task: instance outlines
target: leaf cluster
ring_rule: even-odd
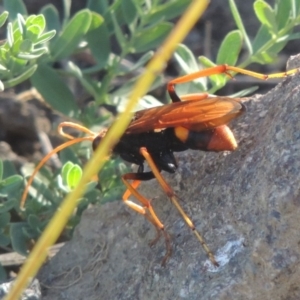
[[[239,12],[234,0],[228,0],[229,6],[236,25],[237,29],[230,31],[224,38],[219,48],[215,62],[201,55],[197,60],[192,52],[185,46],[181,45],[175,54],[175,58],[181,68],[186,74],[194,72],[198,70],[199,66],[207,68],[222,64],[226,64],[239,67],[244,68],[252,63],[267,64],[273,63],[278,59],[278,54],[286,45],[289,41],[299,39],[300,33],[293,33],[294,28],[300,24],[300,2],[296,0],[276,0],[273,9],[265,0],[256,0],[253,4],[253,10],[260,24],[260,26],[253,40],[250,39],[244,26],[242,17]],[[230,78],[222,74],[210,76],[209,79],[205,78],[201,78],[195,81],[190,88],[197,92],[201,91],[205,91],[212,94],[223,87]],[[257,87],[252,87],[236,94],[233,96],[244,96],[254,91]]]

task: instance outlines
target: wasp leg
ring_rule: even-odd
[[[213,254],[204,240],[200,233],[196,230],[195,226],[191,220],[184,211],[178,202],[175,194],[171,188],[160,173],[160,172],[146,148],[142,147],[140,150],[140,152],[143,156],[147,162],[153,173],[155,177],[158,181],[162,188],[175,206],[183,218],[186,223],[191,229],[207,254],[209,258],[214,265],[218,266],[218,264]]]
[[[166,253],[163,259],[161,264],[164,266],[171,255],[172,251],[171,246],[171,241],[168,233],[165,231],[164,226],[157,216],[152,206],[150,201],[140,194],[135,188],[140,184],[140,179],[144,173],[128,173],[122,176],[123,182],[127,188],[127,191],[124,193],[123,198],[124,203],[132,209],[141,214],[145,216],[147,220],[153,224],[156,229],[157,233],[156,237],[151,241],[149,245],[152,246],[159,240],[161,233],[163,234],[165,240],[166,248]],[[143,205],[139,205],[127,199],[131,194]],[[132,184],[127,180],[134,180]]]
[[[233,66],[230,66],[226,64],[222,65],[218,65],[210,68],[205,69],[189,74],[179,77],[173,80],[168,83],[167,88],[169,95],[173,102],[177,102],[195,99],[200,100],[207,98],[208,94],[207,93],[191,95],[186,95],[186,99],[180,95],[180,97],[176,94],[175,87],[176,84],[186,83],[198,78],[205,77],[218,74],[225,74],[232,79],[235,73],[239,73],[253,77],[263,80],[267,80],[273,78],[280,78],[285,77],[296,74],[300,69],[293,69],[285,72],[269,74],[263,74]]]

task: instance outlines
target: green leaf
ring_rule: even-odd
[[[118,66],[119,68],[117,72],[118,77],[119,76],[123,76],[127,74],[128,73],[133,72],[145,66],[147,62],[149,62],[152,57],[153,57],[154,53],[153,51],[148,51],[150,52],[147,52],[139,58],[137,62],[132,65],[128,66],[120,65]]]
[[[4,11],[0,16],[0,27],[2,27],[5,23],[8,17],[9,13],[6,11]]]
[[[46,26],[46,22],[45,18],[42,14],[38,14],[40,15],[35,16],[31,19],[28,18],[25,23],[27,28],[31,26],[31,25],[38,26],[41,33],[42,32],[44,31]]]
[[[69,161],[67,162],[63,165],[63,167],[61,171],[62,179],[64,184],[67,184],[67,177],[69,172],[74,165],[72,162]]]
[[[36,41],[42,32],[39,26],[37,25],[31,25],[27,27],[25,38],[31,40],[32,42],[36,42]]]
[[[116,17],[115,13],[113,11],[111,14],[111,18],[113,26],[115,36],[118,43],[121,48],[123,49],[127,43],[127,36],[125,35],[124,34],[121,28],[122,22],[122,20]]]
[[[9,47],[11,47],[12,48],[14,44],[14,39],[13,28],[12,23],[9,22],[7,26],[7,40]]]
[[[291,0],[292,2],[292,17],[295,18],[300,14],[300,2],[297,0]]]
[[[287,42],[292,40],[296,40],[300,39],[300,33],[298,32],[299,33],[294,33],[284,36],[277,40],[279,41],[276,42],[280,43],[281,42]]]
[[[3,177],[3,162],[0,158],[0,183]]]
[[[70,161],[71,162],[74,164],[80,164],[80,161],[76,155],[75,151],[71,148],[66,148],[60,152],[60,159],[63,164],[64,164]]]
[[[99,86],[98,88],[97,84],[92,84],[94,83],[92,79],[89,77],[84,76],[81,69],[73,63],[69,61],[68,65],[69,69],[72,73],[73,76],[77,78],[80,82],[81,84],[91,96],[96,100],[99,94]]]
[[[1,232],[0,233],[0,244],[2,247],[6,247],[10,244],[11,240],[10,237],[5,234]],[[0,264],[0,278],[2,277],[1,272],[1,268],[2,268]]]
[[[270,48],[268,48],[267,52],[271,54],[273,55],[271,56],[276,56],[286,45],[288,41],[289,40],[286,40],[282,42],[277,42],[273,44]]]
[[[13,249],[20,254],[26,256],[28,253],[28,249],[29,239],[25,234],[23,230],[23,228],[26,228],[27,226],[28,225],[24,222],[19,222],[21,223],[12,223],[10,227],[10,233],[12,245]]]
[[[73,95],[67,86],[58,75],[54,70],[45,64],[40,64],[35,72],[31,78],[31,81],[47,102],[50,105],[55,109],[64,114],[70,116],[76,116],[78,113],[78,108],[75,102]]]
[[[32,76],[35,72],[37,68],[37,65],[34,65],[32,66],[26,70],[20,75],[14,78],[3,82],[5,88],[9,88],[14,86],[26,80]]]
[[[45,43],[51,39],[55,36],[56,32],[55,30],[50,30],[52,31],[49,31],[39,36],[35,42],[35,44],[40,44]]]
[[[108,10],[109,6],[108,1],[106,0],[88,0],[87,4],[87,8],[88,8],[92,11],[96,12],[100,14],[103,14]]]
[[[261,52],[252,57],[252,61],[255,62],[262,64],[270,64],[274,62],[278,55],[270,53],[266,51],[262,51],[264,52]]]
[[[56,8],[53,4],[47,4],[49,5],[45,5],[42,9],[40,13],[44,15],[46,23],[46,28],[49,30],[55,30],[56,32],[60,32],[61,27],[58,10]]]
[[[26,34],[27,28],[25,24],[25,20],[23,16],[20,14],[18,14],[17,17],[17,22],[15,22],[13,23],[14,35],[16,31],[19,31],[21,36],[22,36],[23,39],[23,35]],[[27,18],[33,17],[35,16],[31,16]]]
[[[162,22],[156,26],[145,29],[138,32],[134,38],[132,45],[133,49],[133,52],[145,52],[149,50],[153,49],[159,46],[170,32],[173,28],[173,24],[165,22]]]
[[[53,185],[51,185],[51,183],[49,187],[49,181],[44,177],[40,176],[39,177],[35,177],[31,187],[29,190],[29,195],[36,201],[49,201],[53,204],[59,202],[61,199],[58,200],[57,191],[53,189]],[[28,206],[32,204],[28,203]]]
[[[88,202],[92,204],[94,204],[98,202],[100,198],[101,194],[99,190],[95,189],[94,189],[92,190],[91,190],[84,195],[85,199],[87,199]]]
[[[174,54],[175,58],[179,64],[180,67],[186,74],[198,71],[199,69],[196,59],[194,55],[190,49],[186,46],[182,44],[179,44]]]
[[[258,91],[258,86],[254,86],[247,88],[237,92],[238,93],[231,94],[230,97],[234,98],[238,98],[245,97],[245,96],[253,94],[257,89]]]
[[[254,4],[254,10],[256,15],[260,22],[268,28],[272,34],[274,34],[278,32],[278,28],[277,28],[275,12],[274,11],[269,4],[262,0],[256,0]]]
[[[42,223],[38,217],[36,215],[30,214],[28,217],[27,222],[28,220],[28,225],[33,229],[36,231],[40,232],[41,226],[42,228]]]
[[[103,204],[108,203],[106,202],[120,201],[122,199],[122,195],[124,192],[124,188],[121,184],[119,187],[116,187],[107,191],[101,199],[100,203]]]
[[[43,48],[42,48],[32,51],[32,53],[28,54],[30,53],[19,53],[17,57],[25,60],[34,60],[38,58],[44,54],[48,52],[46,51],[49,50],[45,47]]]
[[[194,55],[188,47],[182,44],[180,44],[177,48],[174,54],[174,57],[179,65],[184,74],[188,74],[193,73],[199,71],[199,67],[195,57],[194,56]],[[194,89],[198,92],[204,91],[206,90],[207,82],[207,78],[203,77],[200,77],[190,83],[190,85],[185,84],[185,88],[180,88],[182,93],[191,92],[193,88]]]
[[[8,200],[4,202],[0,203],[0,214],[2,214],[8,212],[16,206],[16,204],[15,200],[10,199],[12,200]],[[0,194],[2,190],[3,189],[0,189]]]
[[[248,49],[249,54],[251,55],[253,52],[252,45],[245,29],[243,22],[236,5],[234,0],[229,0],[229,4],[231,12],[236,23],[237,27],[240,31],[242,35],[246,45]]]
[[[22,52],[30,52],[32,48],[32,44],[33,45],[31,41],[32,40],[27,39],[25,40],[23,40],[20,45],[19,50]]]
[[[11,161],[5,160],[3,160],[3,178],[4,178],[17,174],[17,171],[14,165]]]
[[[166,21],[174,18],[182,14],[191,2],[190,0],[174,0],[172,1],[167,1],[164,4],[156,6],[155,7],[150,13],[145,15],[144,18],[144,22],[147,24],[154,24],[160,21]]]
[[[13,21],[17,18],[17,14],[26,15],[28,14],[27,11],[26,7],[23,1],[21,0],[5,0],[3,1],[4,7],[4,9],[9,12],[9,20]]]
[[[18,190],[16,189],[20,188],[23,183],[23,178],[19,175],[13,175],[6,178],[1,181],[1,185],[3,188],[2,190],[8,193],[11,191]]]
[[[3,212],[5,213],[1,213],[0,218],[0,228],[3,228],[7,226],[10,221],[11,217],[10,213],[8,212]]]
[[[74,165],[69,171],[67,177],[67,184],[68,186],[71,190],[75,188],[79,182],[82,176],[82,170],[80,166],[78,165]]]
[[[131,0],[121,1],[121,7],[123,16],[127,24],[131,24],[136,17],[137,15],[137,10],[134,1]]]
[[[85,195],[91,191],[92,191],[97,187],[98,183],[99,182],[93,181],[92,181],[88,183],[86,188]]]
[[[272,37],[267,27],[268,26],[262,25],[264,26],[261,26],[256,35],[252,44],[253,48],[253,53],[255,54],[259,52],[260,52],[260,50],[268,41],[272,39]]]
[[[242,35],[240,31],[241,30],[236,30],[232,31],[227,34],[222,42],[217,55],[216,64],[226,64],[234,66],[238,60],[239,54],[241,50],[243,41],[242,40]]]
[[[279,30],[283,29],[289,23],[292,11],[292,6],[291,8],[292,2],[293,1],[287,0],[279,0],[278,2],[277,0],[276,14],[276,18],[278,29]]]
[[[76,49],[80,41],[87,32],[90,27],[92,17],[91,13],[88,9],[84,9],[75,14],[73,18],[69,21],[59,37],[55,40],[53,44],[51,44],[51,53],[54,60],[59,60],[68,56],[73,53]]]
[[[91,14],[92,18],[91,25],[86,35],[86,39],[88,43],[90,49],[93,55],[97,62],[97,67],[99,67],[99,70],[107,65],[108,60],[111,49],[110,44],[109,34],[105,24],[103,23],[104,19],[98,13],[92,12]]]
[[[10,68],[12,73],[15,74],[17,71],[17,69],[13,69],[13,67],[18,67],[19,64],[17,62],[15,58],[15,56],[17,56],[20,51],[20,47],[22,43],[23,39],[21,36],[18,39],[14,38],[14,43],[11,49],[11,53],[13,54],[10,59]],[[15,66],[13,66],[13,63],[15,63]],[[20,65],[22,65],[21,63]]]
[[[137,80],[138,76],[134,77],[129,80],[119,88],[113,91],[111,95],[113,96],[111,97],[126,98],[131,93],[132,89],[135,84]],[[162,78],[161,76],[157,76],[151,87],[153,89],[155,85],[156,87],[162,85]],[[125,100],[126,104],[128,99]],[[122,106],[120,103],[120,107]]]

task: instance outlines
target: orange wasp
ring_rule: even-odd
[[[179,96],[175,90],[175,85],[188,82],[197,78],[223,73],[232,78],[231,72],[244,74],[264,80],[283,77],[295,74],[297,69],[269,75],[265,75],[227,65],[220,65],[177,78],[169,82],[167,87],[172,103],[139,111],[134,114],[130,124],[121,138],[112,150],[112,154],[117,154],[126,161],[138,165],[137,173],[128,173],[121,177],[127,189],[123,196],[124,203],[132,209],[146,217],[155,227],[157,231],[157,236],[150,244],[155,244],[162,233],[165,239],[166,251],[162,264],[164,265],[171,254],[171,245],[170,238],[163,225],[154,210],[151,202],[137,191],[140,182],[156,178],[160,185],[182,216],[187,225],[191,228],[196,237],[200,242],[212,263],[219,266],[213,254],[191,220],[184,211],[178,202],[175,193],[162,176],[161,171],[174,173],[178,166],[173,152],[180,152],[189,149],[208,151],[233,151],[238,147],[233,134],[227,124],[232,120],[241,115],[246,110],[241,98],[236,98],[213,96],[206,93],[190,94]],[[69,146],[85,140],[91,141],[95,150],[108,130],[103,130],[99,133],[95,133],[76,123],[64,122],[59,125],[58,131],[62,135],[70,140],[51,151],[39,164],[29,179],[22,197],[21,206],[25,203],[28,191],[34,177],[50,156]],[[64,132],[63,127],[72,127],[87,134],[88,136],[76,138]],[[144,171],[144,161],[148,164],[152,171]],[[138,200],[139,204],[133,202],[129,200],[131,194]]]

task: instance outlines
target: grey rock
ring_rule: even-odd
[[[109,203],[101,207],[95,207],[86,211],[72,241],[66,244],[59,254],[42,269],[39,276],[40,280],[51,288],[46,290],[44,299],[218,299],[300,299],[300,226],[299,222],[300,208],[299,182],[300,178],[300,74],[285,79],[266,95],[252,97],[246,103],[247,113],[230,124],[239,142],[239,149],[231,153],[205,153],[198,151],[188,151],[178,155],[179,169],[175,175],[164,175],[175,191],[184,209],[192,219],[221,264],[219,268],[212,267],[202,247],[154,180],[142,184],[140,191],[153,200],[153,206],[172,237],[173,254],[165,267],[161,267],[160,263],[165,253],[164,240],[159,241],[152,249],[147,244],[156,232],[144,218],[131,211],[120,202]]]

